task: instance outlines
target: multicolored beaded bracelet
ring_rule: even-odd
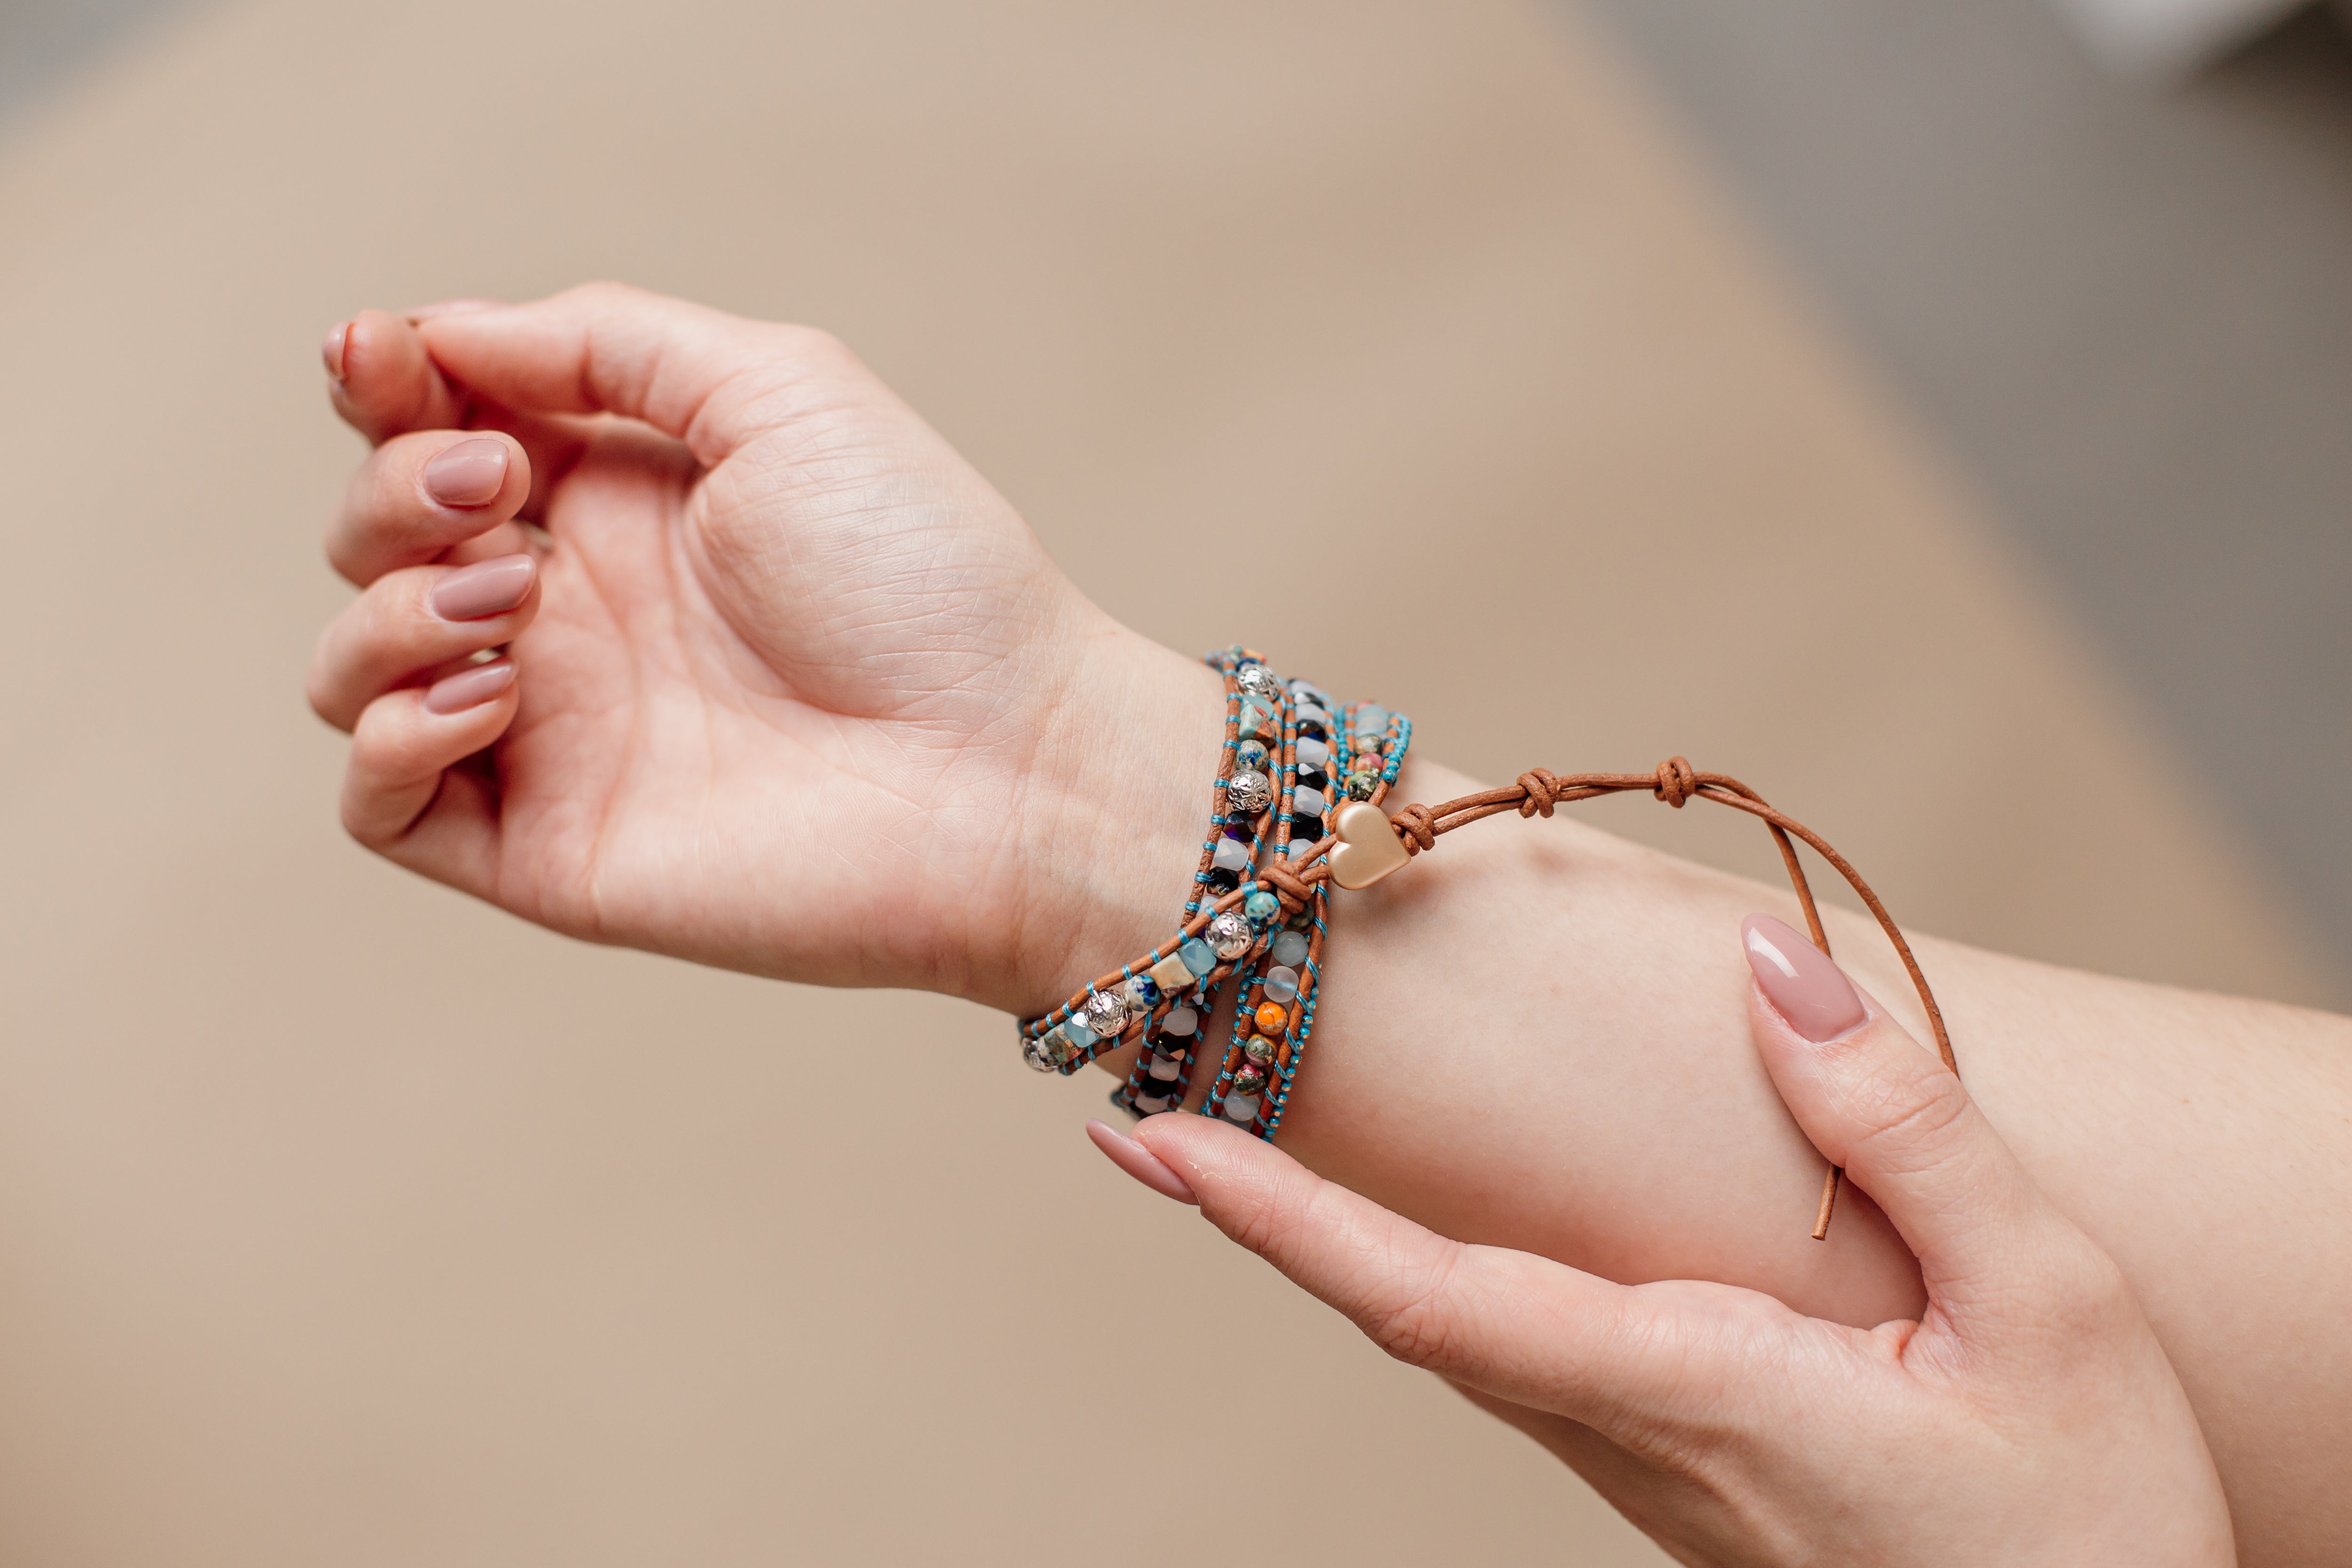
[[[1323,691],[1305,681],[1282,682],[1257,654],[1238,647],[1207,658],[1226,677],[1226,740],[1213,793],[1212,826],[1177,938],[1022,1028],[1024,1059],[1037,1070],[1071,1074],[1111,1047],[1131,1040],[1143,1045],[1126,1080],[1110,1094],[1111,1103],[1138,1116],[1179,1109],[1189,1095],[1200,1036],[1223,982],[1237,972],[1244,975],[1233,1037],[1202,1111],[1242,1123],[1269,1139],[1280,1122],[1311,1026],[1327,924],[1327,894],[1290,870],[1294,843],[1303,863],[1326,839],[1326,820],[1344,791],[1351,805],[1376,805],[1393,783],[1411,736],[1411,721],[1371,703],[1339,710]]]

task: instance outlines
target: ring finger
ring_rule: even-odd
[[[513,553],[459,566],[431,565],[404,568],[382,576],[325,629],[314,656],[309,688],[310,702],[322,718],[341,730],[352,731],[367,704],[387,690],[432,676],[454,663],[511,641],[535,616],[541,601],[538,561],[528,553]]]

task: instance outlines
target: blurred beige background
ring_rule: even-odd
[[[1008,491],[1089,593],[1180,647],[1248,638],[1296,670],[1412,710],[1427,750],[1477,771],[1646,765],[1673,751],[1742,774],[1845,848],[1908,924],[2059,962],[2314,1002],[2343,997],[2254,861],[1932,447],[1823,329],[1589,28],[1509,0],[1449,5],[419,5],[368,12],[229,0],[183,11],[8,125],[0,148],[0,438],[9,570],[0,1027],[0,1560],[37,1564],[1001,1563],[1651,1563],[1664,1560],[1578,1483],[1103,1164],[1076,1132],[1105,1085],[1042,1083],[1019,1068],[1006,1020],[932,997],[803,991],[556,941],[368,859],[334,826],[340,745],[299,700],[310,639],[343,598],[316,537],[357,445],[326,412],[315,341],[341,315],[464,292],[521,297],[603,275],[840,331]],[[1762,836],[1639,801],[1597,812],[1621,831],[1769,876]],[[1204,587],[1248,560],[1264,579],[1377,595],[1389,610],[1293,623]]]

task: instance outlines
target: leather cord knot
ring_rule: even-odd
[[[1409,856],[1434,848],[1436,838],[1434,814],[1424,805],[1413,804],[1391,816],[1391,821],[1402,839]]]
[[[1256,880],[1276,895],[1286,917],[1295,915],[1311,900],[1313,888],[1294,870],[1286,857],[1279,854],[1257,873]]]
[[[1516,782],[1526,793],[1527,798],[1521,802],[1517,809],[1523,818],[1539,816],[1549,818],[1552,816],[1559,788],[1557,777],[1548,770],[1539,767],[1522,773]]]
[[[1661,763],[1655,770],[1656,784],[1654,793],[1654,797],[1678,810],[1698,788],[1695,773],[1685,757],[1676,756]]]

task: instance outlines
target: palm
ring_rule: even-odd
[[[702,474],[672,444],[621,430],[597,439],[546,497],[546,606],[514,650],[524,671],[520,711],[496,754],[501,798],[497,900],[556,928],[743,968],[848,983],[895,974],[919,915],[904,895],[926,879],[973,892],[983,880],[1027,759],[986,737],[1032,734],[1011,712],[1028,698],[1012,653],[1024,592],[1043,564],[1000,547],[1024,535],[879,494],[889,474],[829,471],[821,489],[797,478],[809,463],[800,430],[772,432]]]

